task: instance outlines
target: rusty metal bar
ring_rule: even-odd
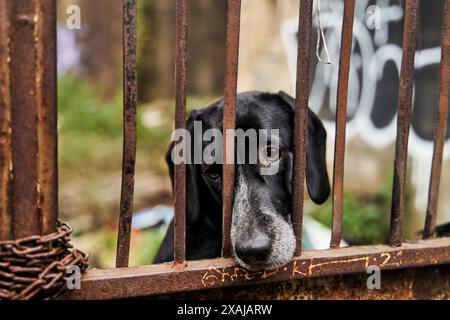
[[[236,111],[239,47],[240,29],[241,0],[228,0],[227,35],[227,45],[226,62],[225,85],[224,110],[223,121],[224,143],[223,180],[223,217],[222,240],[222,257],[229,257],[231,254],[231,239],[230,234],[232,219],[232,215],[233,197],[235,174],[234,158],[235,154],[234,145],[234,135]]]
[[[37,1],[36,14],[38,18],[37,33],[37,64],[36,95],[38,108],[38,145],[39,151],[38,178],[39,184],[38,190],[39,194],[38,203],[39,212],[41,219],[41,229],[43,234],[48,234],[56,231],[58,215],[58,194],[57,129],[57,95],[56,36],[56,0]]]
[[[292,211],[292,221],[297,242],[295,255],[300,256],[301,252],[302,240],[303,208],[304,204],[304,188],[306,165],[307,132],[308,122],[308,108],[310,88],[310,64],[311,44],[312,22],[312,14],[313,0],[301,0],[300,3],[298,35],[297,62],[296,101],[295,106],[294,138],[293,165],[293,188]]]
[[[434,236],[435,232],[440,182],[442,167],[444,143],[447,130],[449,92],[450,88],[450,4],[450,0],[446,0],[444,9],[443,18],[441,49],[440,81],[437,116],[437,125],[435,129],[434,145],[434,149],[431,174],[425,225],[423,237],[426,239]]]
[[[163,293],[168,293],[252,284],[344,274],[367,272],[368,266],[378,266],[383,270],[445,264],[450,263],[450,238],[437,238],[439,239],[424,240],[403,243],[401,247],[392,247],[385,245],[376,245],[303,252],[301,257],[297,257],[287,266],[270,271],[251,272],[235,265],[232,259],[222,259],[195,261],[191,262],[184,272],[178,272],[172,268],[171,264],[154,265],[126,269],[94,270],[88,271],[82,280],[81,290],[71,290],[65,299],[117,299],[148,296]]]
[[[403,52],[400,76],[399,96],[398,101],[397,132],[395,156],[391,219],[391,230],[390,245],[395,246],[400,246],[403,238],[403,220],[405,205],[405,191],[407,175],[408,147],[409,134],[411,121],[414,67],[417,39],[417,33],[419,17],[419,0],[405,0],[405,14],[403,30]]]
[[[116,262],[117,267],[128,267],[133,208],[134,186],[134,180],[136,156],[136,123],[137,101],[137,0],[123,0],[123,56],[124,68],[123,73],[124,109],[123,113],[124,119],[124,130],[123,156],[122,179],[120,209],[120,214]]]
[[[339,247],[342,237],[343,200],[344,184],[344,163],[345,159],[347,111],[348,86],[349,78],[351,52],[352,51],[353,28],[355,5],[355,0],[345,0],[344,9],[344,13],[342,25],[342,30],[340,54],[340,59],[337,94],[337,111],[335,141],[335,154],[334,158],[333,183],[332,222],[332,226],[331,247]]]
[[[9,17],[7,5],[7,0],[0,0],[0,240],[8,240],[11,236],[11,217],[9,205],[10,168],[11,164],[11,139],[10,126],[11,108],[9,90],[9,29]]]
[[[186,128],[186,105],[187,83],[186,75],[187,71],[187,56],[188,34],[188,5],[187,0],[176,0],[176,59],[175,69],[176,87],[176,105],[175,128],[177,130]],[[174,260],[176,265],[184,265],[186,258],[186,167],[186,163],[175,164],[174,181],[174,202],[175,208],[174,231]],[[184,140],[177,143],[187,143]],[[187,155],[182,155],[187,159]],[[183,149],[189,152],[190,150]]]
[[[10,27],[10,83],[11,105],[14,106],[11,111],[12,129],[12,150],[13,170],[12,191],[13,229],[14,237],[18,238],[40,234],[40,220],[38,209],[38,194],[37,190],[38,180],[38,160],[37,120],[36,77],[39,67],[36,62],[36,0],[17,0],[9,2],[11,10]]]

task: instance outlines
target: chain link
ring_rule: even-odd
[[[76,249],[70,244],[72,229],[67,223],[62,222],[58,222],[57,231],[51,234],[40,236],[32,236],[12,241],[0,241],[0,299],[15,300],[44,299],[52,299],[58,297],[66,287],[67,281],[67,269],[75,265],[79,267],[81,272],[86,271],[88,264],[88,255]]]

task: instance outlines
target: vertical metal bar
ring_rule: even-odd
[[[186,129],[186,101],[187,87],[186,74],[187,70],[188,20],[188,5],[187,0],[177,0],[176,5],[176,62],[175,66],[176,88],[176,106],[175,129]],[[186,258],[186,167],[186,163],[175,165],[174,180],[174,202],[175,208],[174,231],[174,260],[176,265],[184,265]],[[186,143],[184,140],[177,143]],[[187,159],[188,155],[183,155]],[[183,149],[189,152],[190,150]]]
[[[9,204],[10,171],[11,161],[11,151],[10,116],[11,108],[9,92],[9,34],[9,18],[7,10],[7,0],[0,0],[0,240],[5,240],[10,239],[11,233],[11,218]]]
[[[437,116],[437,124],[435,129],[434,146],[430,184],[426,217],[423,239],[431,238],[435,232],[436,221],[440,182],[442,168],[443,152],[447,129],[448,111],[448,104],[450,85],[450,0],[446,0],[444,8],[441,41],[442,54],[440,68],[440,81]]]
[[[343,200],[344,180],[344,163],[345,159],[347,111],[348,85],[349,77],[351,52],[352,51],[353,28],[355,5],[355,0],[345,0],[342,27],[339,73],[337,95],[337,111],[335,141],[335,149],[333,179],[333,198],[332,209],[333,215],[332,228],[331,247],[339,247],[342,237]]]
[[[224,110],[223,121],[224,143],[223,180],[223,216],[222,239],[222,257],[229,257],[231,254],[231,237],[230,237],[232,218],[233,194],[234,188],[235,172],[234,159],[235,155],[234,144],[234,135],[236,112],[238,70],[240,27],[241,0],[228,0],[227,33],[227,47],[226,60]]]
[[[118,234],[118,240],[116,262],[117,267],[128,267],[133,207],[134,185],[134,181],[136,154],[136,129],[137,95],[137,60],[136,56],[137,52],[137,0],[123,0],[123,59],[124,65],[123,74],[124,107],[123,114],[124,120],[123,124],[124,130],[122,179],[120,209],[120,216]]]
[[[11,103],[13,107],[11,112],[12,126],[12,149],[13,169],[12,192],[13,230],[15,239],[41,233],[38,210],[38,194],[37,190],[38,174],[38,161],[37,122],[36,75],[37,71],[35,37],[37,19],[35,14],[36,0],[17,0],[9,2],[11,7],[10,58]]]
[[[405,204],[405,193],[407,170],[408,144],[411,118],[414,68],[415,56],[417,40],[417,33],[419,16],[419,0],[405,0],[405,14],[403,30],[403,52],[400,76],[400,81],[398,105],[397,132],[395,155],[391,221],[391,229],[390,246],[401,246],[403,235],[403,220]]]
[[[293,180],[292,221],[297,242],[296,251],[297,256],[301,255],[302,235],[303,210],[304,202],[304,188],[306,165],[307,131],[308,123],[308,106],[310,90],[310,64],[311,44],[312,22],[312,14],[313,0],[300,0],[299,22],[298,33],[297,66],[296,96],[295,111],[294,134],[294,151]]]
[[[36,95],[38,108],[38,146],[39,150],[38,179],[39,183],[38,186],[39,197],[38,206],[41,219],[41,227],[42,233],[47,234],[56,231],[58,215],[58,174],[57,151],[57,116],[56,55],[56,0],[42,0],[37,2],[36,15],[38,19],[36,43],[37,49],[37,64]]]

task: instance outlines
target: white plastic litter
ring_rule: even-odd
[[[144,209],[133,214],[132,228],[137,230],[151,228],[161,225],[169,225],[173,217],[173,207],[164,205],[158,205],[152,208]]]

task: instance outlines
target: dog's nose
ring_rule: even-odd
[[[241,242],[235,245],[235,250],[236,254],[240,259],[246,263],[258,262],[262,262],[266,261],[267,257],[269,256],[270,250],[270,238],[266,235],[262,233],[258,233],[258,234],[247,241]]]

